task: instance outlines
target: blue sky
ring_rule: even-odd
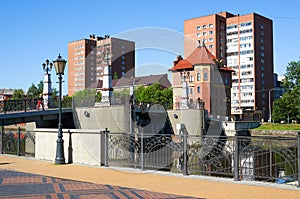
[[[1,46],[0,61],[1,73],[0,88],[20,88],[26,91],[32,83],[36,84],[43,79],[43,72],[41,64],[47,59],[54,60],[60,52],[63,58],[67,59],[67,42],[89,37],[89,34],[119,36],[136,29],[146,29],[150,27],[175,32],[179,35],[183,33],[183,20],[225,11],[242,15],[255,12],[273,20],[274,42],[274,72],[284,74],[286,66],[290,61],[299,60],[300,54],[300,42],[299,38],[300,26],[299,1],[295,0],[278,1],[270,0],[192,0],[182,1],[172,0],[130,1],[112,0],[108,1],[90,0],[1,0],[0,5],[0,42]],[[183,47],[175,52],[162,49],[138,49],[136,55],[137,75],[167,73],[167,69],[171,67],[177,53],[183,52]],[[53,70],[52,77],[53,87],[56,87],[57,78]],[[64,78],[64,93],[67,93],[67,73]],[[150,41],[160,35],[149,33]]]

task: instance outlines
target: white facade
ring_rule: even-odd
[[[253,22],[246,22],[238,24],[228,25],[226,30],[227,36],[227,66],[233,68],[235,72],[232,77],[231,102],[231,106],[232,110],[245,109],[255,109],[255,90],[254,55]]]

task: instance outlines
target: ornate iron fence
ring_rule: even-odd
[[[234,178],[234,180],[252,180],[283,183],[294,182],[299,181],[298,175],[299,171],[297,160],[299,160],[298,148],[300,139],[294,138],[269,137],[217,136],[203,136],[199,137],[186,135],[146,134],[142,133],[138,134],[118,133],[114,133],[106,132],[106,166],[115,166],[130,167],[144,169],[154,169],[165,170],[178,173],[182,173],[185,175],[191,174]]]
[[[5,133],[4,128],[2,128],[0,139],[1,146],[0,148],[0,152],[3,154],[9,154],[21,156],[34,156],[35,152],[35,133],[33,132],[25,131],[21,131],[21,129],[15,130],[10,130],[6,132]]]

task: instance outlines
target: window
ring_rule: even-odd
[[[213,28],[213,24],[209,24],[209,28]]]
[[[197,26],[196,28],[197,30],[201,30],[201,26]]]
[[[203,36],[206,36],[208,34],[205,32],[203,32]]]
[[[202,28],[205,29],[206,29],[207,26],[205,25],[204,24]]]
[[[213,31],[209,31],[209,35],[213,35]]]
[[[200,93],[201,90],[199,85],[197,88],[197,93]]]
[[[204,81],[208,81],[208,69],[204,69],[203,72],[203,79]]]
[[[197,37],[201,37],[201,33],[197,33]]]
[[[193,88],[190,88],[189,90],[189,94],[193,94]]]
[[[213,49],[213,45],[209,45],[209,49]]]
[[[197,81],[201,81],[201,74],[199,73],[197,73]]]
[[[189,82],[193,82],[194,80],[194,76],[192,75],[190,76],[189,77]]]
[[[213,42],[213,38],[209,38],[209,42]]]
[[[262,23],[260,26],[261,29],[264,29],[264,25]]]

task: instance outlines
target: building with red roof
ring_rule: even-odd
[[[223,65],[222,61],[218,61],[214,55],[208,50],[204,44],[201,46],[199,45],[185,60],[179,55],[174,62],[174,66],[168,70],[172,72],[173,104],[173,109],[180,109],[184,108],[182,102],[185,90],[187,93],[187,98],[188,108],[196,107],[196,101],[203,101],[204,105],[210,116],[217,117],[222,117],[230,116],[231,104],[231,94],[230,90],[232,85],[232,72],[235,71]]]

